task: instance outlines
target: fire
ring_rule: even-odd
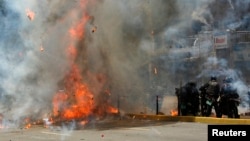
[[[84,120],[80,122],[81,125],[85,125],[89,122],[88,121]]]
[[[40,51],[43,52],[44,51],[44,47],[42,46],[40,46]]]
[[[80,119],[80,123],[84,125],[89,122],[85,118],[92,114],[97,114],[97,116],[108,113],[118,113],[118,109],[109,105],[108,103],[108,99],[111,94],[110,90],[104,90],[105,95],[99,97],[105,99],[101,102],[98,102],[98,104],[94,104],[94,96],[92,92],[89,88],[84,82],[83,80],[81,71],[76,63],[75,64],[78,53],[77,50],[78,41],[82,41],[84,37],[85,29],[85,24],[90,20],[94,21],[92,17],[85,13],[75,24],[74,21],[76,20],[72,20],[73,26],[68,29],[69,39],[70,37],[68,47],[66,50],[69,56],[70,67],[69,71],[64,78],[60,86],[62,89],[57,92],[56,91],[52,100],[52,115],[49,115],[53,118],[47,118],[43,119],[45,127],[47,127],[52,124],[56,122],[57,118],[62,121],[65,120]],[[41,123],[41,121],[34,121],[31,119],[27,118],[22,122],[25,124],[22,124],[25,129],[29,129],[33,125]],[[35,13],[30,8],[25,10],[27,18],[31,21],[35,19]],[[88,3],[84,0],[81,0],[81,6],[84,10],[84,6]],[[44,47],[41,45],[37,48],[42,52],[46,51]],[[4,124],[3,126],[1,114],[0,116],[0,128],[4,128]],[[99,75],[99,83],[104,84],[106,83]],[[97,32],[97,26],[92,26],[92,32]],[[80,16],[82,12],[80,13],[74,13],[74,15]],[[19,55],[22,56],[21,52]],[[99,92],[102,93],[103,91]]]
[[[63,91],[59,91],[55,96],[53,100],[53,108],[54,106],[53,112],[55,117],[59,116],[64,119],[78,119],[83,118],[91,114],[91,112],[93,108],[93,95],[90,91],[87,86],[82,83],[82,79],[80,75],[80,71],[76,65],[73,65],[68,75],[66,76],[64,84],[65,86],[65,90]]]
[[[27,129],[31,128],[31,124],[29,122],[25,127],[25,129]]]
[[[75,46],[74,45],[75,40],[79,40],[83,38],[84,36],[84,27],[87,22],[88,22],[89,18],[89,17],[86,13],[74,26],[69,29],[69,33],[72,41],[66,51],[68,53],[69,59],[70,61],[71,59],[71,68],[69,72],[65,77],[63,83],[64,89],[60,91],[54,96],[53,101],[53,115],[54,117],[58,117],[64,120],[76,119],[80,119],[85,118],[92,113],[94,105],[92,92],[89,89],[86,84],[83,83],[83,79],[82,78],[81,73],[77,65],[77,64],[74,63],[77,55],[77,50]]]
[[[80,21],[81,22],[79,22],[73,27],[69,29],[69,34],[70,32],[71,37],[78,39],[79,39],[83,38],[84,34],[84,25],[89,21],[90,17],[91,16],[85,15],[84,15]]]
[[[96,32],[97,28],[97,26],[93,26],[95,27],[92,27],[92,33]]]
[[[70,72],[68,74],[65,78],[64,83],[64,90],[61,90],[54,96],[53,101],[53,115],[54,117],[58,117],[62,120],[80,119],[84,119],[89,116],[89,115],[94,114],[101,117],[107,113],[118,113],[118,109],[109,105],[107,101],[111,93],[109,90],[105,90],[103,96],[102,94],[102,99],[103,99],[102,103],[98,105],[94,104],[94,99],[93,95],[87,86],[82,81],[82,77],[81,77],[79,68],[75,65],[73,65]],[[83,121],[82,125],[83,124],[87,123],[87,121]]]
[[[110,106],[111,107],[107,107],[109,108],[107,109],[109,113],[118,113],[118,109],[114,107]]]
[[[170,112],[171,116],[177,116],[178,115],[178,111],[176,110],[171,110]]]
[[[68,97],[69,96],[64,93],[59,91],[54,97],[53,100],[53,108],[54,106],[53,111],[54,116],[58,116],[59,114],[59,110],[61,106],[64,102],[65,101],[66,101]]]
[[[24,129],[28,129],[31,128],[32,125],[35,125],[40,123],[40,121],[34,121],[31,119],[27,117],[27,118],[24,119]]]
[[[71,45],[70,45],[67,50],[68,55],[71,60],[74,60],[75,59],[77,55],[77,51],[75,47]]]
[[[75,22],[72,27],[68,30],[70,41],[68,48],[66,50],[71,64],[71,68],[63,80],[62,85],[63,89],[57,92],[54,96],[52,101],[53,111],[53,118],[61,120],[69,120],[76,119],[81,121],[80,124],[87,124],[86,118],[94,113],[98,116],[106,115],[104,114],[109,113],[117,113],[118,111],[117,109],[109,105],[107,101],[107,97],[111,95],[109,90],[105,91],[106,95],[102,95],[102,98],[97,97],[95,102],[101,99],[104,101],[94,104],[94,95],[92,92],[84,82],[83,80],[81,71],[76,63],[75,64],[78,53],[75,44],[76,42],[84,38],[85,28],[85,24],[94,18],[85,13],[76,24]],[[97,28],[95,25],[91,31],[95,32]],[[82,1],[81,6],[84,7],[85,1]],[[97,81],[103,84],[103,81]]]
[[[29,19],[30,20],[34,20],[35,16],[35,13],[29,9],[26,9],[26,14]]]

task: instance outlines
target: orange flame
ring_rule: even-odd
[[[88,121],[84,120],[80,122],[81,125],[85,125],[89,122]]]
[[[26,14],[29,19],[30,20],[34,20],[35,16],[35,13],[29,9],[26,9]]]
[[[118,113],[118,109],[114,107],[109,106],[107,110],[107,112],[112,113]]]
[[[77,56],[77,52],[76,47],[75,47],[72,45],[70,45],[67,50],[67,53],[69,57],[71,60],[75,60],[76,56]]]
[[[31,128],[31,124],[29,122],[25,127],[25,129],[27,129]]]
[[[170,112],[171,116],[177,116],[178,115],[178,111],[176,110],[171,110]]]
[[[44,51],[44,47],[42,46],[40,46],[40,51],[43,52]]]
[[[79,39],[83,38],[84,34],[84,26],[90,18],[88,15],[87,15],[83,16],[83,17],[80,22],[77,23],[76,26],[72,27],[73,28],[70,28],[69,32],[71,36],[72,37],[78,39]]]
[[[93,93],[89,89],[87,85],[83,83],[83,78],[82,80],[81,72],[77,65],[76,66],[75,61],[77,54],[77,49],[75,45],[75,40],[80,40],[84,37],[85,29],[85,25],[92,17],[86,14],[80,19],[80,21],[74,24],[74,26],[69,29],[69,33],[71,41],[67,50],[68,55],[71,62],[71,68],[69,72],[65,77],[63,82],[63,86],[64,86],[63,90],[56,93],[53,99],[53,116],[62,119],[62,120],[81,119],[81,120],[93,113],[100,115],[107,112],[112,113],[117,113],[118,111],[115,107],[110,106],[106,103],[100,103],[103,105],[94,105]],[[112,95],[108,89],[105,93],[104,97]],[[105,83],[102,78],[99,78],[98,82]],[[81,1],[81,6],[83,7],[86,1]],[[80,124],[85,124],[88,122],[84,120]],[[93,29],[94,33],[98,27],[94,27]]]
[[[82,83],[81,80],[80,72],[76,65],[73,65],[71,70],[65,80],[65,90],[64,92],[60,92],[56,94],[53,100],[53,104],[54,108],[53,110],[54,116],[60,116],[65,119],[68,119],[83,118],[91,114],[92,108],[93,110],[93,95],[90,91],[87,86]]]

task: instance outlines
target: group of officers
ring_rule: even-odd
[[[223,80],[223,84],[222,85],[218,82],[217,77],[213,76],[212,75],[209,81],[198,88],[195,82],[189,82],[179,88],[176,88],[176,94],[178,98],[178,111],[179,115],[185,116],[186,115],[190,115],[190,114],[195,116],[201,114],[201,116],[207,116],[207,117],[211,116],[212,110],[214,108],[216,116],[217,117],[221,119],[222,115],[226,115],[230,118],[240,118],[239,114],[238,113],[238,107],[240,103],[240,98],[236,88],[233,85],[233,80],[231,77],[227,77]]]

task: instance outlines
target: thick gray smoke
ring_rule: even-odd
[[[18,120],[24,117],[41,118],[52,111],[51,105],[54,94],[61,88],[60,83],[70,68],[71,61],[66,52],[67,48],[72,45],[77,47],[78,53],[75,62],[80,66],[83,80],[89,87],[97,99],[102,99],[103,91],[110,90],[110,103],[126,112],[141,112],[148,108],[154,112],[156,94],[162,97],[169,95],[174,95],[174,88],[179,86],[180,82],[192,80],[202,83],[202,78],[210,75],[213,70],[209,67],[212,48],[212,41],[209,35],[198,39],[198,34],[204,26],[217,28],[216,23],[219,17],[222,23],[227,23],[233,14],[235,19],[229,25],[234,28],[244,25],[244,20],[247,16],[243,10],[236,12],[242,4],[247,5],[250,1],[238,2],[224,0],[231,6],[219,15],[214,14],[221,8],[216,7],[215,1],[207,0],[139,0],[88,0],[70,1],[66,0],[28,1],[23,0],[12,2],[5,0],[0,0],[1,30],[0,41],[1,64],[0,68],[1,96],[0,111],[5,117]],[[80,23],[78,31],[84,31],[81,39],[73,39],[69,33],[71,27]],[[216,64],[220,69],[228,70],[227,61],[219,60]],[[197,35],[191,41],[184,38],[191,35]],[[82,18],[85,14],[89,17],[85,24]],[[30,11],[34,13],[34,17],[26,14]],[[190,45],[194,48],[184,48]],[[240,20],[238,15],[242,16]]]
[[[55,1],[51,2],[47,1],[40,2],[36,1],[25,2],[21,1],[15,2],[5,1],[1,0],[1,33],[1,81],[1,101],[0,112],[8,119],[18,120],[27,117],[36,118],[40,117],[41,118],[51,111],[52,97],[58,89],[57,83],[63,78],[69,65],[65,50],[69,43],[68,37],[68,33],[71,17],[67,16],[65,11],[73,9],[71,5],[64,6],[62,1]],[[57,13],[62,18],[56,16]],[[59,7],[62,7],[66,10],[63,10]],[[32,13],[35,16],[32,18]]]

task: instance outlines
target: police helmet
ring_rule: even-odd
[[[191,86],[197,87],[196,86],[196,82],[192,80],[187,83]]]
[[[217,78],[216,76],[215,76],[211,76],[211,80],[215,80],[216,82]]]

